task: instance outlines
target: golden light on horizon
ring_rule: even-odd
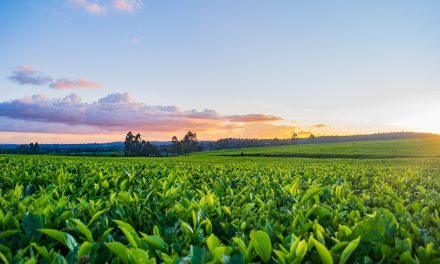
[[[406,118],[402,121],[398,123],[398,125],[408,130],[418,132],[432,133],[436,134],[440,134],[440,109],[436,109],[432,110],[429,110],[422,113],[416,113]]]

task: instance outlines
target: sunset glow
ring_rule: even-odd
[[[140,132],[148,140],[170,140],[173,135],[180,137],[189,130],[195,131],[201,140],[214,140],[227,137],[256,138],[289,138],[294,130],[301,138],[310,135],[346,135],[396,131],[410,131],[440,133],[440,21],[438,1],[337,2],[321,1],[314,3],[299,1],[254,2],[248,0],[221,2],[116,0],[90,1],[67,0],[63,1],[1,1],[0,9],[0,34],[2,38],[0,45],[0,143],[73,143],[122,141],[128,131]]]

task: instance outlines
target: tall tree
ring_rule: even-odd
[[[308,136],[309,142],[310,144],[314,144],[315,140],[315,136],[312,134],[310,134],[309,138]]]
[[[134,156],[135,154],[135,145],[134,140],[135,138],[131,131],[127,133],[126,138],[124,144],[124,155],[127,156]]]
[[[171,155],[176,155],[180,153],[181,149],[181,144],[178,140],[176,136],[173,136],[171,140],[171,144],[168,149],[169,153],[173,154]]]
[[[182,153],[188,153],[198,151],[198,141],[196,133],[194,133],[190,131],[189,130],[182,140]]]
[[[291,144],[295,144],[293,145],[297,144],[298,134],[294,131],[293,130],[291,137]]]

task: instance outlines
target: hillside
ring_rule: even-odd
[[[246,148],[228,150],[212,151],[192,154],[199,156],[255,156],[278,157],[299,157],[322,158],[388,158],[411,157],[440,157],[440,137],[431,137],[427,138],[405,139],[384,140],[364,141],[315,144],[282,146],[270,147]]]

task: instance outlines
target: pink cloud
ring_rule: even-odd
[[[54,82],[53,78],[39,71],[35,68],[29,65],[24,64],[17,67],[12,72],[8,79],[21,85],[31,85],[42,86],[49,85],[50,88],[57,89],[94,89],[102,87],[100,83],[91,81],[84,78],[75,79],[73,80],[66,78],[59,78]]]
[[[46,85],[52,81],[52,78],[39,71],[33,67],[29,65],[21,65],[16,68],[16,69],[12,71],[12,73],[8,78],[8,79],[21,85],[35,85],[37,86]]]
[[[75,88],[86,89],[94,89],[102,87],[100,83],[90,81],[83,78],[78,79],[74,80],[70,80],[65,78],[61,78],[51,84],[50,85],[51,88],[56,89],[71,89]]]
[[[71,94],[63,98],[51,98],[41,95],[32,96],[0,103],[0,131],[17,132],[66,133],[87,134],[120,133],[128,130],[143,131],[151,133],[182,133],[189,129],[200,132],[204,132],[208,135],[214,131],[231,131],[239,135],[252,131],[248,125],[254,124],[261,131],[274,132],[277,128],[284,129],[286,128],[260,122],[281,120],[268,115],[257,114],[247,115],[234,115],[233,117],[220,114],[214,110],[206,109],[201,111],[195,110],[182,111],[176,106],[156,106],[134,101],[132,97],[126,93],[118,94],[110,94],[92,103],[83,102],[77,94]]]
[[[255,114],[248,114],[246,115],[234,115],[228,116],[228,119],[233,122],[242,122],[246,123],[257,122],[261,122],[276,121],[283,120],[279,117],[271,115]]]
[[[108,10],[110,10],[119,13],[134,13],[143,7],[143,0],[99,0],[101,1],[93,0],[68,0],[69,3],[76,7],[81,9],[86,12],[93,15],[101,15],[106,14]]]
[[[140,9],[143,5],[143,1],[139,0],[114,0],[112,4],[112,7],[116,10],[118,11],[132,13]]]
[[[106,13],[106,9],[104,5],[97,2],[94,2],[86,0],[70,0],[69,2],[75,6],[82,9],[88,13],[90,14],[97,15],[101,15]]]

